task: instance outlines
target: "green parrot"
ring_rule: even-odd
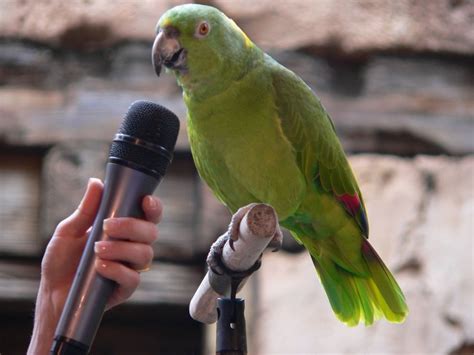
[[[333,310],[340,320],[351,327],[363,321],[367,326],[382,316],[392,322],[403,322],[408,312],[404,296],[393,276],[368,241],[368,224],[364,203],[356,180],[335,132],[334,124],[316,96],[303,80],[259,49],[235,23],[219,10],[209,6],[190,4],[175,7],[164,13],[158,22],[157,33],[152,52],[153,63],[158,76],[163,65],[176,76],[188,111],[188,133],[193,159],[200,175],[217,197],[234,213],[242,206],[256,202],[269,203],[277,212],[281,224],[308,250]]]

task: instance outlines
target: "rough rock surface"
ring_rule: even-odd
[[[105,0],[74,0],[65,2],[60,0],[28,0],[24,1],[8,0],[2,0],[2,10],[0,14],[0,36],[7,38],[22,38],[68,48],[92,49],[105,46],[123,40],[149,40],[153,37],[156,23],[160,15],[169,8],[184,2],[179,0],[151,1],[132,0],[112,2]]]
[[[285,48],[309,48],[355,53],[379,50],[406,49],[416,51],[437,51],[459,53],[474,53],[474,27],[472,23],[474,4],[469,0],[432,1],[401,0],[397,1],[351,0],[302,0],[298,1],[250,0],[233,1],[223,0],[207,0],[198,2],[219,7],[242,26],[256,42],[266,47]],[[150,40],[158,18],[166,9],[187,1],[177,0],[155,1],[130,0],[114,2],[113,6],[107,0],[67,1],[26,0],[22,1],[2,0],[2,10],[0,14],[0,37],[25,38],[54,45],[91,48],[125,40]]]
[[[473,60],[427,57],[375,56],[363,63],[337,63],[327,59],[289,51],[271,53],[280,62],[300,75],[315,91],[330,114],[346,149],[351,152],[379,152],[388,154],[413,155],[418,153],[433,154],[464,154],[474,152],[474,64]],[[53,144],[69,139],[88,139],[109,140],[130,103],[138,99],[152,99],[172,109],[183,121],[177,145],[178,149],[188,149],[186,134],[185,109],[181,93],[173,77],[167,73],[158,78],[154,74],[150,61],[150,45],[140,43],[124,44],[110,50],[87,54],[79,52],[63,52],[21,43],[0,43],[0,139],[12,144],[19,141],[23,144]]]
[[[404,48],[420,51],[446,51],[472,53],[474,40],[474,27],[471,20],[474,9],[472,1],[432,1],[428,0],[418,1],[410,0],[390,1],[358,0],[282,1],[263,0],[258,2],[250,0],[235,2],[223,0],[214,0],[207,3],[218,5],[230,16],[235,18],[256,41],[266,46],[275,46],[281,48],[313,47],[317,50],[326,47],[347,53]]]
[[[360,182],[367,206],[371,228],[371,242],[394,273],[407,298],[410,314],[404,324],[391,324],[383,320],[368,328],[361,325],[355,328],[348,328],[338,321],[332,311],[306,252],[295,255],[281,253],[265,255],[258,277],[260,282],[258,287],[259,303],[256,319],[255,353],[264,354],[325,354],[329,353],[408,354],[447,354],[474,342],[474,275],[473,266],[474,158],[419,157],[412,159],[364,155],[352,157],[351,162]]]

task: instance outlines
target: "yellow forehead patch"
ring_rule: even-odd
[[[231,18],[230,20],[233,26],[237,31],[241,33],[244,38],[245,42],[245,45],[247,48],[252,46],[253,43],[252,42],[249,38],[237,24]]]
[[[161,25],[161,27],[167,27],[171,25],[171,20],[168,18],[164,19],[164,20]]]

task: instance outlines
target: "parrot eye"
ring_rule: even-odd
[[[202,38],[206,37],[209,34],[210,30],[210,26],[207,22],[203,21],[197,26],[196,33],[196,37],[198,38]]]

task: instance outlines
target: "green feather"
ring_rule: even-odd
[[[289,229],[294,237],[306,247],[310,254],[333,309],[339,319],[349,325],[355,325],[362,321],[369,325],[381,315],[391,321],[402,321],[408,312],[403,295],[394,278],[367,242],[366,211],[358,185],[335,132],[334,124],[313,92],[299,77],[279,64],[253,44],[234,22],[212,7],[196,5],[182,5],[164,14],[159,22],[160,27],[173,26],[180,34],[179,40],[187,55],[187,71],[174,71],[184,93],[184,99],[188,109],[188,132],[193,156],[199,173],[216,195],[232,212],[252,202],[263,202],[271,204],[279,215],[281,225]],[[360,201],[360,211],[351,214],[336,196],[358,194]],[[196,38],[195,25],[207,20],[211,29],[207,38]]]

